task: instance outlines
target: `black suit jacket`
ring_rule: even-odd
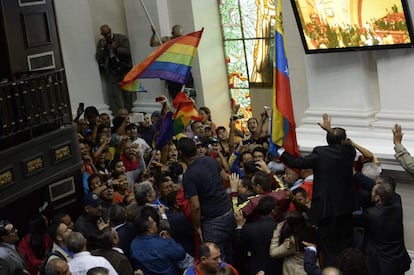
[[[400,275],[409,269],[411,261],[404,244],[404,232],[402,218],[402,209],[401,204],[393,202],[389,205],[380,204],[363,211],[362,215],[353,216],[355,224],[365,228],[364,252],[367,259],[369,274],[374,275]]]
[[[242,230],[236,230],[236,248],[239,252],[243,251],[247,257],[244,268],[245,272],[240,271],[240,274],[254,275],[261,270],[270,275],[282,275],[282,259],[272,259],[269,254],[270,242],[277,224],[271,217],[261,216],[257,221],[245,224]]]
[[[313,185],[313,195],[310,216],[313,221],[317,223],[326,218],[350,214],[358,208],[357,192],[353,184],[353,164],[355,156],[355,150],[353,146],[346,144],[336,144],[332,145],[315,147],[310,155],[303,157],[295,157],[286,152],[283,153],[280,158],[282,162],[293,168],[312,168],[314,176]]]

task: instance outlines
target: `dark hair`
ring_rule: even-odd
[[[385,175],[381,175],[380,177],[379,175],[380,183],[385,183],[389,184],[392,188],[392,191],[395,192],[396,187],[396,183],[393,177]]]
[[[387,205],[391,204],[394,191],[391,189],[393,188],[391,184],[387,182],[384,182],[376,186],[375,193],[375,195],[378,195],[381,199],[382,204]]]
[[[292,193],[294,196],[298,193],[301,193],[302,194],[304,198],[308,198],[308,194],[306,190],[300,187],[296,188],[292,191]]]
[[[151,206],[145,206],[141,211],[141,216],[147,219],[150,217],[156,222],[158,229],[160,226],[160,216],[155,208]]]
[[[259,152],[263,153],[264,157],[266,157],[267,151],[264,147],[260,146],[256,146],[252,151],[252,155],[254,155],[254,152]]]
[[[137,125],[134,124],[134,123],[130,123],[125,127],[125,131],[126,131],[130,130],[134,128],[137,129],[138,128]]]
[[[247,122],[247,123],[251,120],[255,120],[257,124],[259,124],[258,120],[254,117],[252,117],[248,119]]]
[[[141,215],[135,218],[133,222],[135,226],[137,235],[144,235],[148,232],[150,225],[148,218],[148,216],[145,217]]]
[[[48,233],[52,240],[55,242],[57,241],[56,238],[58,234],[58,230],[60,225],[62,222],[57,222],[49,224],[48,229]]]
[[[225,130],[226,132],[226,128],[223,126],[218,126],[216,129],[216,134],[218,137],[218,132],[221,130]]]
[[[96,114],[94,115],[99,116],[99,113],[96,107],[92,106],[89,106],[85,108],[84,112],[84,116],[86,119],[88,115],[91,114]]]
[[[0,222],[0,236],[5,236],[9,234],[9,231],[5,228],[8,224],[12,224],[11,223],[9,220],[5,219],[1,219]]]
[[[116,226],[126,222],[127,217],[126,214],[125,208],[121,206],[118,204],[115,204],[111,205],[108,211],[108,216],[109,214],[110,221],[113,226]]]
[[[210,120],[211,122],[211,112],[209,108],[205,106],[201,107],[199,108],[200,112],[201,110],[205,112],[207,114],[209,122]]]
[[[258,168],[257,168],[254,160],[250,160],[246,162],[243,165],[244,171],[246,175],[250,175],[254,174],[259,171]]]
[[[252,152],[250,151],[244,151],[244,152],[240,154],[240,161],[244,161],[243,160],[244,155],[249,154],[253,157]]]
[[[181,153],[184,158],[189,158],[193,157],[197,155],[197,147],[193,140],[189,138],[184,137],[180,139],[178,143],[178,148],[177,148]]]
[[[115,117],[112,121],[113,127],[112,132],[114,132],[115,133],[122,124],[124,122],[125,118],[120,116]]]
[[[109,168],[111,173],[113,172],[117,163],[122,162],[122,160],[120,159],[115,159],[111,160],[109,164]]]
[[[269,175],[264,172],[260,171],[254,173],[252,180],[252,184],[257,185],[259,185],[262,189],[264,191],[271,191],[272,189],[272,180]]]
[[[217,249],[219,249],[219,248],[215,243],[209,242],[205,242],[201,244],[199,251],[199,258],[201,259],[203,257],[209,257],[211,254],[211,248],[213,247]]]
[[[63,223],[63,219],[65,216],[69,216],[69,214],[64,212],[59,212],[54,215],[53,216],[51,220],[51,223]]]
[[[97,241],[99,242],[101,248],[107,249],[111,249],[113,246],[114,235],[112,231],[114,229],[111,227],[107,227],[103,229],[97,237]]]
[[[255,209],[255,214],[263,216],[268,215],[274,210],[276,210],[276,200],[274,197],[270,196],[263,196],[259,201]]]
[[[45,237],[47,234],[47,225],[45,217],[40,214],[35,214],[31,219],[29,225],[29,229],[30,239],[29,244],[37,259],[41,259],[45,256],[46,250],[45,241]]]
[[[345,129],[337,127],[333,128],[327,132],[326,138],[327,142],[329,145],[340,144],[347,138]]]
[[[365,257],[361,250],[360,250],[356,248],[347,248],[339,254],[337,261],[337,265],[338,269],[340,269],[342,273],[342,275],[363,275],[368,274],[367,264],[365,258]]]
[[[300,211],[288,211],[286,214],[286,223],[282,231],[285,239],[291,236],[293,236],[295,240],[296,250],[299,251],[304,251],[304,247],[301,241],[305,241],[315,243],[316,236],[315,231],[311,225],[307,221]]]
[[[109,274],[109,270],[107,268],[103,267],[94,267],[88,270],[86,275],[94,275]]]
[[[162,183],[170,181],[169,180],[169,178],[172,178],[167,174],[169,173],[163,173],[159,175],[156,180],[156,187],[159,188],[162,184]]]
[[[90,190],[90,192],[94,191],[91,189],[91,184],[92,180],[96,178],[100,178],[101,177],[97,174],[94,174],[90,175],[87,179],[88,186]]]
[[[241,185],[246,188],[250,191],[253,191],[252,183],[251,181],[251,177],[248,176],[244,176],[241,181]]]
[[[102,134],[102,130],[106,128],[109,128],[110,130],[110,126],[106,125],[102,125],[102,124],[98,126],[97,131],[97,136],[98,138],[99,134]],[[96,140],[95,143],[98,143],[99,140]]]

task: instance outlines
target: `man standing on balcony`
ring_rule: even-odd
[[[95,57],[99,65],[99,69],[105,80],[106,87],[110,108],[113,114],[117,114],[119,109],[125,108],[131,111],[135,97],[134,93],[122,90],[118,83],[122,80],[124,76],[132,67],[130,48],[129,41],[125,35],[112,33],[111,28],[107,25],[101,25],[100,31],[103,38],[99,40]]]

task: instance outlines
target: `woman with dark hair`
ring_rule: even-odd
[[[283,258],[283,274],[307,275],[304,269],[304,246],[301,241],[315,242],[315,232],[311,225],[309,224],[301,213],[297,211],[286,212],[286,217],[285,221],[279,223],[273,233],[269,251],[272,258]]]
[[[199,114],[202,120],[203,121],[201,121],[205,128],[206,127],[210,127],[211,130],[214,135],[216,135],[216,131],[217,127],[215,123],[212,120],[211,116],[211,112],[209,108],[204,106],[199,108]]]
[[[25,235],[25,236],[19,244],[18,247],[19,252],[24,256],[26,262],[27,268],[31,275],[38,275],[39,267],[42,263],[48,250],[52,248],[52,241],[50,237],[47,232],[47,220],[43,215],[39,214],[35,214],[30,220],[29,229],[29,233]]]

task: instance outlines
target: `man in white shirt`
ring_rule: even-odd
[[[118,274],[113,267],[104,257],[96,256],[92,256],[87,250],[87,241],[81,233],[73,231],[69,235],[66,241],[67,248],[74,253],[73,259],[69,261],[69,268],[73,275],[86,275],[88,270],[94,267],[106,267],[109,271],[109,275],[118,275]]]

